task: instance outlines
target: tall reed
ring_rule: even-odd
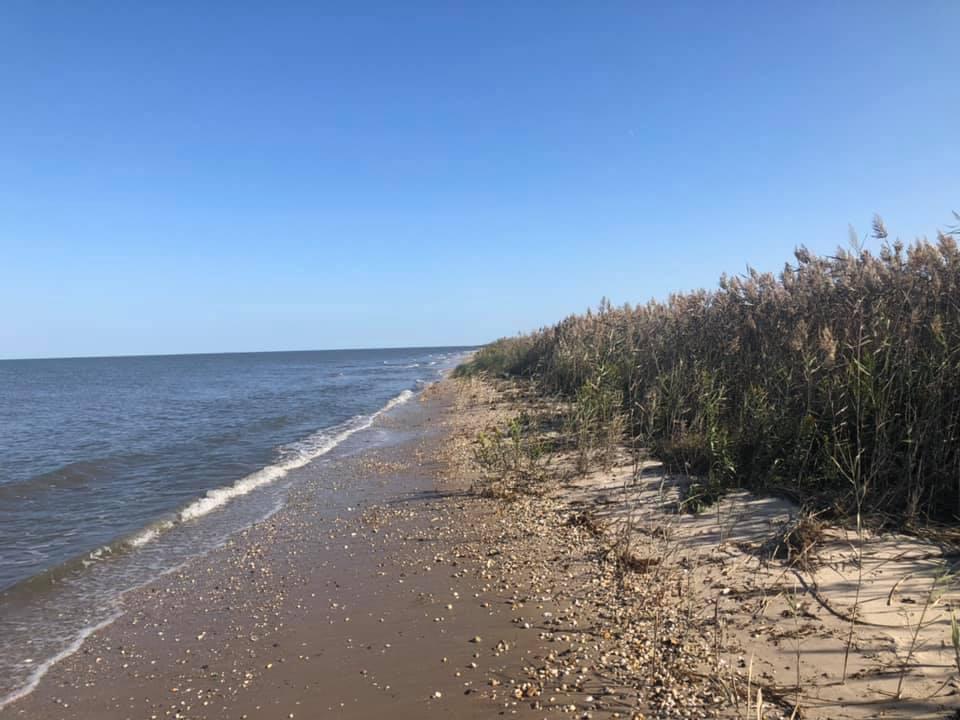
[[[605,401],[616,397],[625,429],[664,460],[723,487],[744,486],[781,490],[815,504],[861,513],[882,513],[904,524],[928,519],[953,520],[960,516],[960,253],[952,234],[941,234],[936,242],[891,243],[878,217],[872,234],[883,244],[875,255],[858,246],[821,258],[801,247],[779,275],[750,271],[743,277],[722,277],[717,288],[672,295],[666,301],[614,308],[605,300],[599,307],[530,334],[498,341],[481,349],[459,373],[483,372],[533,378],[543,392],[596,404],[599,386]]]

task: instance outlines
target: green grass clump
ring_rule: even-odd
[[[506,338],[498,340],[477,350],[469,361],[458,366],[454,371],[454,377],[468,377],[480,374],[496,377],[505,377],[522,375],[526,369],[536,365],[528,355],[533,345],[531,336],[519,336],[514,338]]]
[[[667,301],[613,308],[609,303],[528,335],[500,340],[481,349],[458,373],[533,378],[542,393],[564,397],[574,404],[573,425],[585,433],[584,446],[596,443],[597,428],[616,427],[621,437],[636,438],[674,467],[705,478],[711,493],[734,486],[778,489],[841,509],[882,513],[906,523],[927,519],[953,520],[960,516],[960,253],[952,234],[941,234],[937,242],[889,243],[882,221],[875,220],[874,235],[883,245],[876,255],[856,247],[820,258],[801,247],[779,275],[749,271],[744,277],[722,277],[717,288],[672,295]]]
[[[546,478],[546,466],[548,459],[545,446],[537,436],[529,415],[522,413],[509,421],[503,428],[494,427],[478,434],[474,450],[474,459],[482,474],[471,490],[485,496],[511,499],[521,495],[534,495],[543,491]]]

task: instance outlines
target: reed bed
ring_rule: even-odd
[[[936,242],[918,241],[909,246],[889,241],[881,219],[875,219],[873,236],[882,243],[876,254],[856,244],[831,256],[816,256],[801,246],[779,275],[751,271],[742,277],[722,277],[717,288],[672,295],[664,302],[614,307],[604,300],[599,307],[527,335],[502,339],[484,347],[457,372],[531,378],[540,392],[572,402],[578,432],[591,440],[611,436],[641,444],[674,468],[701,477],[705,493],[716,495],[736,486],[786,493],[816,509],[879,516],[902,527],[931,521],[955,522],[960,515],[960,252],[952,234],[941,234]]]

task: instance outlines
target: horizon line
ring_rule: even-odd
[[[479,348],[484,344],[469,344],[465,345],[424,345],[377,347],[372,346],[362,347],[317,348],[307,349],[263,350],[198,352],[142,353],[121,354],[113,355],[81,355],[26,357],[0,357],[0,362],[60,360],[145,358],[193,356],[227,355],[268,354],[294,353],[331,352],[406,350],[447,349],[458,349]]]

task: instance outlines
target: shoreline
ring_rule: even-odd
[[[508,500],[468,492],[479,473],[473,459],[477,434],[522,412],[555,412],[545,400],[526,396],[517,384],[446,378],[380,422],[396,434],[396,443],[339,458],[324,472],[293,490],[285,508],[222,546],[134,594],[120,620],[92,634],[80,650],[50,670],[33,693],[1,710],[0,718],[291,718],[330,716],[353,718],[489,717],[498,714],[534,718],[750,717],[779,718],[953,717],[960,705],[946,650],[935,644],[954,596],[946,593],[928,608],[921,597],[932,565],[931,546],[906,546],[904,538],[874,538],[864,598],[886,608],[886,619],[869,613],[856,626],[847,682],[836,678],[843,647],[845,598],[835,587],[850,577],[849,539],[838,535],[822,546],[820,565],[810,570],[759,555],[755,546],[791,508],[766,498],[734,497],[714,512],[679,516],[665,511],[678,482],[656,466],[620,456],[608,468],[577,475],[562,452],[551,459],[551,481],[541,491]],[[927,619],[906,671],[903,698],[890,697],[901,671],[893,660],[924,607]],[[365,488],[362,501],[344,508],[322,504],[332,488]],[[908,552],[884,557],[890,547]]]
[[[450,382],[429,387],[421,398],[380,419],[403,438],[398,444],[337,459],[328,471],[292,490],[286,507],[218,548],[126,596],[123,616],[91,634],[77,651],[51,668],[32,692],[0,710],[0,718],[265,717],[313,716],[324,711],[354,718],[387,711],[394,717],[422,717],[424,712],[486,718],[506,693],[498,689],[522,669],[523,658],[540,642],[529,629],[510,621],[510,605],[490,596],[486,578],[494,562],[476,549],[486,544],[483,516],[496,508],[475,508],[463,494],[464,482],[439,476],[445,430],[432,418],[451,412]],[[331,513],[316,504],[325,485],[366,484],[367,499]],[[471,551],[453,549],[465,540],[463,528],[477,528]],[[510,697],[513,704],[538,716],[533,708]]]
[[[97,546],[0,591],[0,628],[10,632],[3,638],[24,652],[8,654],[10,674],[0,672],[0,710],[32,692],[49,669],[78,650],[90,635],[105,628],[124,613],[125,597],[182,568],[229,540],[235,534],[266,521],[283,507],[282,496],[301,468],[323,460],[331,451],[351,452],[351,446],[366,444],[362,437],[350,439],[375,424],[379,418],[417,396],[415,391],[406,388],[373,411],[353,417],[282,446],[297,449],[246,475],[229,484],[216,486],[186,501],[183,505],[106,544]],[[219,511],[213,522],[194,523],[213,511]],[[254,497],[246,498],[253,491],[261,491]]]

